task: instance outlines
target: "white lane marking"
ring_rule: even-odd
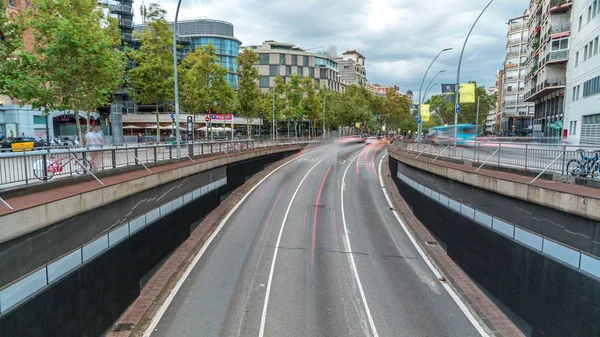
[[[274,272],[275,265],[282,236],[287,218],[291,209],[293,202],[303,183],[306,179],[313,169],[327,158],[323,158],[310,168],[298,185],[289,203],[284,216],[281,226],[279,234],[276,242],[269,275],[267,285],[262,314],[260,328],[259,333],[259,337],[263,337],[265,328],[268,305]]]
[[[258,337],[263,337],[265,334],[265,325],[267,322],[267,309],[269,305],[269,296],[271,296],[271,286],[273,282],[273,274],[275,271],[275,263],[277,260],[277,255],[279,244],[283,235],[283,230],[285,227],[285,223],[292,207],[292,204],[297,195],[300,188],[312,170],[324,160],[327,158],[323,158],[308,170],[296,188],[288,206],[283,217],[283,221],[281,223],[281,229],[279,229],[279,236],[277,236],[277,241],[275,244],[275,250],[273,253],[273,258],[271,264],[271,271],[269,271],[269,279],[267,282],[267,291],[265,295],[265,301],[263,305],[263,309],[262,316],[260,320],[260,330],[258,333]]]
[[[381,159],[379,163],[379,169],[378,167],[379,175],[380,185],[390,208],[391,208],[394,215],[397,220],[415,248],[426,263],[429,268],[439,280],[442,276],[440,272],[433,265],[429,259],[403,221],[395,209],[393,209],[393,204],[385,188],[381,172],[382,163],[387,154],[385,154]],[[441,284],[458,306],[481,336],[488,337],[490,336],[481,325],[468,308],[467,306],[447,283],[439,281]]]
[[[368,305],[367,301],[357,269],[354,258],[353,254],[347,254],[349,258],[358,287],[359,291],[368,319],[374,337],[378,337],[379,336],[372,316]],[[347,249],[348,252],[352,252],[351,243],[350,244],[349,233],[347,227],[344,208],[344,187],[341,190],[341,199],[342,221],[344,229],[346,239]],[[352,162],[359,156],[356,156],[351,160],[349,165],[345,169],[342,179],[342,186],[345,187],[345,180],[348,169],[352,166]]]
[[[204,244],[200,251],[196,255],[189,266],[187,268],[170,293],[153,318],[150,324],[144,333],[142,337],[150,337],[156,327],[177,293],[193,269],[209,246],[225,224],[233,214],[252,192],[262,184],[269,177],[283,167],[303,156],[307,155],[308,152],[297,157],[295,157],[284,163],[276,168],[262,179],[245,194],[228,213]]]

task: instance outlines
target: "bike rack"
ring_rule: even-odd
[[[492,153],[493,154],[489,156],[479,167],[475,172],[477,172],[492,158],[500,149],[499,147],[497,150]]]
[[[73,158],[82,168],[85,167],[73,153],[69,153],[72,158],[73,156]],[[95,179],[96,180],[103,186],[105,186],[105,184],[90,170],[89,172]]]
[[[152,171],[148,169],[148,167],[134,154],[129,150],[127,150],[145,169],[149,172],[152,173]]]
[[[0,197],[0,201],[11,210],[14,210],[13,207],[10,206],[5,200]]]

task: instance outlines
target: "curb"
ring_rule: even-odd
[[[448,283],[490,335],[500,337],[524,337],[524,335],[514,324],[497,306],[449,256],[439,244],[437,240],[421,222],[417,219],[404,199],[400,194],[391,176],[389,165],[389,156],[385,156],[382,166],[382,173],[384,184],[394,206],[421,247],[433,263],[435,267],[443,276],[439,281]]]
[[[298,156],[305,151],[301,151],[272,164],[256,174],[246,182],[231,193],[217,208],[210,212],[194,231],[190,235],[169,257],[141,291],[139,296],[119,318],[105,335],[107,337],[138,337],[142,336],[155,315],[198,252],[202,249],[206,241],[213,233],[219,224],[251,188],[267,175],[282,164]]]

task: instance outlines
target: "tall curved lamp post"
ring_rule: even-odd
[[[431,89],[433,89],[434,86],[439,85],[439,83],[435,83],[426,90],[425,93],[423,100],[426,101],[427,101],[427,97]]]
[[[460,89],[459,91],[460,83],[460,74],[462,59],[466,45],[471,34],[478,21],[483,14],[491,4],[495,0],[490,0],[489,2],[481,12],[471,27],[465,39],[461,52],[459,59],[457,70],[455,101],[454,127],[454,153],[456,153],[457,137],[457,131],[458,113],[460,110],[459,99]]]
[[[276,86],[276,82],[275,80],[273,88],[272,103],[272,140],[274,141],[276,140],[276,136],[275,115],[275,96]],[[292,46],[284,56],[280,62],[277,69],[278,73],[279,73],[280,68],[287,56],[293,50],[299,49],[299,47],[297,46]],[[289,125],[288,127],[288,132],[289,130]]]
[[[422,98],[422,90],[425,79],[431,67],[442,53],[446,51],[452,50],[452,48],[445,48],[440,51],[433,60],[430,64],[425,73],[422,80],[419,91],[419,118],[422,118],[421,114]],[[418,124],[418,134],[417,139],[420,143],[421,140],[422,126],[422,122]]]
[[[425,90],[425,94],[423,97],[423,101],[426,101],[427,99],[427,95],[432,88],[433,86],[437,85],[437,83],[432,85],[432,83],[439,74],[448,71],[446,70],[441,70],[437,72],[435,76],[431,79],[426,88],[428,88]]]
[[[179,141],[181,136],[180,133],[180,115],[179,102],[178,79],[178,73],[177,46],[177,35],[178,25],[177,27],[179,10],[180,10],[181,0],[179,0],[177,6],[173,28],[173,55],[174,77],[174,90],[175,112],[176,128],[177,154],[177,158],[181,157],[181,150]]]

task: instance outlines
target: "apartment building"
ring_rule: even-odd
[[[401,95],[400,89],[399,86],[395,85],[388,85],[372,84],[373,90],[376,94],[383,97],[387,94],[388,90],[392,90],[395,92],[399,95]]]
[[[484,130],[485,134],[495,134],[496,132],[496,122],[497,108],[498,106],[496,102],[496,105],[489,111],[484,124]],[[488,94],[492,95],[497,94],[498,94],[498,90],[496,86],[488,88]]]
[[[532,103],[525,102],[524,98],[525,92],[525,78],[527,74],[526,62],[527,58],[527,45],[529,37],[528,17],[527,10],[523,15],[509,20],[508,25],[506,51],[506,55],[503,72],[502,87],[499,91],[501,105],[498,105],[501,113],[501,120],[500,127],[504,133],[513,134],[526,134],[532,126],[532,121],[534,113],[534,108]]]
[[[600,34],[600,0],[574,1],[571,11],[571,19],[572,33],[570,39],[570,61],[567,66],[567,84],[565,113],[563,126],[563,135],[569,143],[582,144],[600,144],[600,85],[600,55],[598,55]]]
[[[536,104],[533,123],[534,136],[554,137],[560,136],[565,106],[565,95],[567,72],[567,65],[570,59],[569,54],[570,41],[572,37],[571,22],[571,15],[573,4],[573,0],[530,0],[529,11],[529,29],[528,52],[526,64],[529,71],[525,80],[526,92],[524,96],[524,101]]]
[[[504,118],[502,114],[502,99],[503,89],[504,71],[505,70],[501,69],[497,71],[495,81],[495,85],[497,97],[496,103],[495,116],[494,133],[497,135],[503,134],[504,131],[508,126],[507,118]]]
[[[74,114],[65,112],[51,112],[48,118],[42,116],[42,112],[34,109],[27,105],[22,107],[14,100],[9,97],[3,96],[0,100],[4,104],[0,104],[0,134],[7,135],[14,134],[35,137],[46,137],[46,126],[48,122],[49,136],[70,135],[76,135]],[[110,135],[113,139],[108,139],[117,143],[121,143],[122,127],[121,114],[134,110],[135,106],[128,97],[125,91],[123,87],[114,94],[112,102],[109,106],[99,107],[97,112],[93,112],[91,116],[94,122],[99,122],[105,129],[105,135]],[[124,47],[131,47],[133,43],[132,33],[133,29],[133,5],[132,0],[98,0],[99,6],[111,16],[117,19]],[[9,0],[7,3],[9,12],[22,10],[29,3],[25,0]],[[24,41],[26,45],[30,45],[33,37],[29,34],[24,34]],[[80,116],[85,125],[85,113]],[[130,61],[128,67],[133,66]]]
[[[345,90],[346,84],[341,78],[338,68],[338,63],[334,55],[329,55],[325,52],[304,50],[296,47],[294,44],[277,42],[272,40],[267,40],[260,45],[243,47],[252,49],[259,54],[259,61],[257,65],[260,77],[259,83],[262,93],[269,93],[275,85],[275,80],[279,75],[286,80],[290,76],[295,74],[305,77],[311,78],[315,81],[319,88],[324,87],[337,92],[341,92]]]
[[[366,58],[360,53],[355,50],[351,50],[343,53],[342,56],[336,59],[340,75],[342,80],[349,85],[354,84],[363,87],[369,87],[366,72]],[[375,91],[372,87],[370,90]]]

